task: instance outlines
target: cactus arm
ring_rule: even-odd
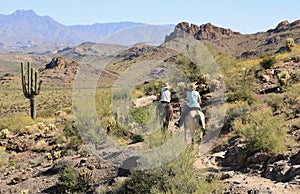
[[[30,77],[32,77],[30,75],[31,71],[31,67],[29,61],[27,64],[27,70],[28,80],[27,85],[28,83],[27,88],[27,92],[30,97],[31,94],[31,90],[30,92],[31,86],[30,81],[31,81]]]
[[[37,83],[38,76],[38,72],[36,70],[35,72],[35,89],[36,90],[32,91],[34,95],[38,95],[40,93],[42,81],[39,81],[39,83]]]
[[[42,80],[40,80],[37,92],[37,96],[39,94],[41,90]]]
[[[24,72],[24,65],[25,64],[21,63],[21,69],[22,83],[22,87],[24,95],[26,98],[30,98],[29,93],[28,95],[26,84],[26,80]]]
[[[31,70],[30,73],[30,80],[31,78],[30,84],[31,82],[30,87],[31,85],[30,90],[31,95],[34,90],[33,87],[34,89],[34,82],[33,78],[34,80],[33,73],[33,68],[29,69]]]
[[[38,91],[38,87],[37,83],[38,75],[36,70],[34,76],[35,74],[35,90],[34,90],[36,94]]]

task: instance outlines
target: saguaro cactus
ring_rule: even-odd
[[[36,111],[35,100],[35,96],[39,94],[41,89],[41,85],[42,81],[41,80],[38,84],[38,72],[33,68],[31,68],[31,66],[29,62],[27,64],[27,82],[23,63],[21,63],[22,84],[22,87],[24,95],[26,98],[30,99],[30,111],[32,119],[35,119],[36,117]]]

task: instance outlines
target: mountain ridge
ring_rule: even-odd
[[[97,23],[90,25],[78,25],[66,26],[56,21],[49,16],[39,16],[32,10],[18,10],[10,15],[4,15],[0,14],[0,47],[4,50],[13,51],[36,47],[48,43],[60,48],[68,46],[74,46],[84,42],[94,42],[99,43],[103,38],[107,37],[116,32],[133,27],[152,26],[144,23],[126,22],[104,23]],[[165,25],[158,25],[153,29],[153,33],[157,31],[162,32],[151,39],[150,42],[163,42],[164,37],[173,30],[173,26]],[[132,42],[137,43],[139,42],[130,41],[130,43],[123,41],[118,44],[128,46]],[[141,29],[133,29],[138,30],[141,37],[146,33]]]
[[[173,40],[179,38],[192,38],[198,40],[217,51],[229,54],[234,56],[238,58],[243,58],[256,57],[265,52],[269,52],[278,53],[284,51],[285,47],[285,42],[286,38],[293,38],[296,44],[300,43],[300,20],[296,20],[291,23],[285,20],[279,23],[276,27],[265,32],[259,32],[252,34],[243,34],[239,32],[235,32],[229,28],[225,28],[216,26],[210,23],[203,24],[199,26],[191,23],[185,22],[178,23],[175,27],[174,31],[170,35],[166,36],[165,43]]]

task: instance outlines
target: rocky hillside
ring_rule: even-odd
[[[122,193],[133,193],[131,188],[142,188],[161,189],[154,184],[163,185],[162,192],[168,187],[180,193],[194,193],[205,183],[223,186],[222,194],[251,193],[299,193],[300,173],[299,159],[300,155],[300,98],[300,52],[298,35],[299,21],[291,23],[282,22],[275,29],[251,35],[245,35],[208,24],[199,26],[181,23],[176,26],[175,31],[166,38],[166,43],[179,37],[190,35],[198,43],[203,42],[219,52],[226,52],[237,57],[254,57],[254,59],[237,60],[226,55],[216,55],[215,59],[223,72],[220,76],[226,83],[226,100],[223,106],[227,111],[221,132],[209,151],[202,156],[189,154],[189,164],[176,164],[147,172],[134,173],[124,178],[129,172],[115,167],[96,157],[78,134],[72,111],[72,85],[80,65],[94,68],[93,75],[100,75],[96,101],[98,115],[107,133],[123,145],[133,149],[148,149],[148,146],[157,145],[166,142],[178,129],[173,124],[179,117],[181,100],[172,102],[175,110],[168,135],[158,132],[152,138],[147,134],[135,137],[117,124],[118,114],[111,112],[111,85],[121,78],[133,77],[140,81],[132,92],[132,99],[137,98],[136,104],[128,108],[133,116],[143,116],[136,118],[142,120],[148,116],[143,111],[148,111],[146,104],[151,103],[161,88],[162,78],[169,79],[174,96],[179,93],[176,89],[176,83],[183,80],[175,75],[173,80],[170,72],[171,66],[185,73],[188,77],[200,83],[203,102],[202,107],[206,117],[208,129],[203,141],[210,135],[210,130],[218,125],[212,125],[210,107],[214,104],[211,100],[219,82],[215,82],[215,90],[206,85],[210,82],[208,77],[203,76],[187,56],[176,52],[168,47],[139,44],[129,48],[121,46],[99,44],[87,42],[75,47],[68,47],[45,57],[41,55],[13,53],[1,54],[3,61],[12,66],[1,66],[7,73],[0,76],[1,99],[6,99],[0,102],[0,169],[0,193],[17,193],[22,191],[51,193],[64,192],[69,190],[78,191],[78,186],[68,182],[68,176],[77,182],[79,186],[92,193],[111,193],[115,191]],[[20,89],[20,60],[27,60],[39,65],[35,66],[39,71],[40,78],[43,82],[42,92],[37,98],[37,107],[38,117],[35,122],[28,117],[28,100],[24,99]],[[296,43],[291,51],[285,52],[282,48],[286,37],[293,37]],[[105,57],[109,58],[114,56],[112,61],[103,69],[95,64],[88,63]],[[101,149],[106,146],[99,144],[100,155],[120,155],[120,151]],[[143,74],[138,74],[150,67],[156,60],[161,63]],[[265,51],[276,53],[262,58],[256,56]],[[244,54],[251,43],[254,54]],[[124,183],[126,190],[118,190]],[[192,148],[197,151],[198,141]],[[133,68],[133,74],[125,74]],[[204,176],[202,184],[197,183]],[[87,61],[88,56],[93,60]],[[183,190],[186,186],[190,190]]]
[[[165,42],[168,42],[177,38],[184,37],[191,37],[198,40],[219,52],[224,52],[232,55],[239,58],[259,57],[261,53],[267,52],[278,53],[284,51],[285,42],[286,38],[293,38],[296,44],[300,42],[300,20],[297,20],[291,23],[287,21],[280,22],[274,29],[271,29],[266,32],[260,32],[253,34],[241,34],[241,33],[232,31],[231,29],[219,27],[209,23],[200,25],[191,24],[184,22],[177,24],[174,31],[170,35],[166,37]]]

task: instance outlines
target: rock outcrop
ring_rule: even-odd
[[[177,24],[174,31],[168,36],[166,38],[165,42],[178,38],[182,38],[188,36],[194,37],[195,39],[200,40],[216,40],[220,39],[224,37],[230,37],[236,35],[241,35],[241,33],[232,31],[231,29],[227,29],[215,26],[210,23],[205,24],[198,26],[194,24],[190,24],[186,22],[182,22],[178,24]]]
[[[54,57],[49,64],[46,65],[45,69],[51,69],[56,68],[60,69],[65,68],[73,68],[78,65],[75,61],[71,61],[67,59],[65,59],[61,57]]]
[[[296,28],[300,28],[300,20],[297,20],[291,23],[290,23],[286,20],[281,22],[275,27],[277,28],[266,31],[270,33],[274,32],[277,33],[285,31],[289,29]]]
[[[257,57],[262,53],[266,52],[271,53],[279,53],[285,51],[285,44],[286,38],[293,38],[297,45],[300,41],[300,20],[297,20],[291,23],[287,21],[283,21],[278,24],[275,29],[271,29],[265,32],[260,32],[253,34],[241,34],[240,32],[236,32],[230,29],[216,26],[210,23],[203,24],[199,26],[194,24],[190,24],[186,22],[182,22],[177,24],[174,30],[170,35],[165,37],[165,43],[175,40],[179,38],[187,38],[194,39],[200,41],[211,48],[221,53],[226,53],[230,55],[234,56],[238,58],[253,58]]]
[[[41,79],[43,80],[44,84],[49,85],[47,84],[56,85],[72,84],[79,67],[79,63],[78,62],[69,60],[62,57],[55,57],[53,58],[52,58],[51,62],[45,65],[45,68],[40,70]]]

